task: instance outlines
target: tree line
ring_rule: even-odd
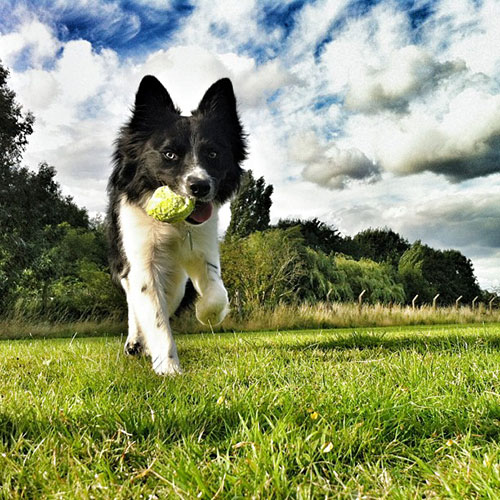
[[[390,229],[368,229],[352,237],[344,236],[335,228],[319,220],[283,219],[272,225],[270,221],[273,187],[248,171],[239,192],[231,204],[231,220],[221,245],[223,277],[234,304],[242,314],[260,307],[272,308],[281,303],[337,301],[355,301],[363,289],[369,303],[409,303],[417,293],[421,302],[429,302],[439,292],[439,305],[451,305],[460,294],[466,303],[478,296],[484,301],[491,297],[478,286],[471,261],[456,250],[436,250],[418,241],[412,244]],[[7,84],[8,70],[0,64],[0,228],[0,316],[36,320],[43,319],[72,320],[126,315],[126,306],[122,292],[111,282],[108,265],[104,221],[98,218],[90,219],[86,210],[76,205],[71,197],[63,195],[53,166],[41,162],[36,172],[19,164],[33,128],[34,116],[24,112]]]
[[[470,259],[456,250],[436,250],[418,241],[411,243],[389,228],[366,229],[352,237],[344,236],[334,227],[319,220],[282,219],[272,226],[269,215],[271,204],[272,186],[266,186],[263,178],[255,179],[251,171],[246,174],[239,193],[231,204],[231,220],[222,245],[222,266],[225,282],[234,294],[241,299],[245,307],[273,307],[281,302],[316,302],[331,301],[354,302],[364,290],[364,302],[390,304],[409,304],[417,294],[419,304],[431,304],[438,293],[438,305],[453,305],[460,296],[463,303],[471,304],[473,300],[489,301],[493,294],[480,289]]]

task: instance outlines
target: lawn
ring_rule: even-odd
[[[147,359],[127,359],[122,354],[123,339],[117,337],[0,341],[0,498],[296,498],[498,498],[500,487],[500,324],[436,327],[427,326],[287,332],[179,335],[177,339],[184,375],[172,378],[159,378],[152,373]]]

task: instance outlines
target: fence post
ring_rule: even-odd
[[[359,295],[358,298],[358,306],[359,310],[361,310],[363,297],[366,292],[365,288]]]
[[[241,321],[243,316],[242,307],[240,296],[240,292],[238,288],[235,292],[235,300],[238,312],[239,320]]]
[[[440,295],[438,292],[434,297],[433,300],[432,305],[433,309],[436,309],[436,304],[437,300]]]
[[[493,297],[489,302],[489,312],[492,313],[492,306],[493,302],[496,298],[497,297]]]
[[[458,310],[459,303],[460,301],[463,297],[462,295],[460,296],[456,299],[455,308]]]
[[[415,309],[415,305],[416,301],[419,296],[418,293],[412,300],[412,308]]]
[[[472,310],[476,309],[475,308],[475,304],[477,300],[480,297],[478,296],[477,296],[473,299],[472,304]]]

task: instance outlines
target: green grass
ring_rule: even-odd
[[[174,378],[158,378],[151,371],[147,359],[125,359],[119,337],[0,341],[0,498],[252,498],[497,498],[500,487],[500,324],[478,326],[414,327],[177,336],[179,351],[185,374]]]

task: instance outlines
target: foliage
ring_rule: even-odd
[[[7,87],[7,80],[10,72],[0,63],[0,187],[7,181],[4,175],[10,167],[18,163],[27,144],[28,136],[32,133],[34,118],[31,113],[23,114],[21,106],[15,100],[15,93]]]
[[[366,260],[356,261],[341,255],[329,256],[320,250],[316,251],[306,245],[299,226],[294,226],[288,229],[276,229],[254,233],[246,238],[232,239],[223,243],[221,256],[224,282],[228,288],[231,297],[237,297],[246,312],[262,307],[271,309],[282,303],[297,303],[302,302],[315,303],[319,301],[354,301],[364,288],[368,291],[367,299],[372,303],[404,302],[405,298],[403,287],[397,283],[395,275],[389,265]]]
[[[60,231],[56,227],[62,223],[88,231],[89,223],[86,211],[76,206],[70,197],[63,196],[59,185],[54,179],[56,173],[53,167],[42,164],[37,173],[24,168],[11,167],[9,171],[9,182],[3,186],[0,198],[0,223],[4,229],[0,237],[0,274],[3,278],[0,296],[3,309],[11,305],[25,275],[32,272],[31,279],[38,279],[42,282],[53,275],[55,263],[49,252],[57,242]],[[73,262],[70,258],[67,262]]]
[[[349,302],[355,298],[350,284],[344,271],[337,266],[336,259],[326,254],[320,250],[315,251],[311,248],[307,247],[303,256],[306,267],[306,272],[301,282],[299,298],[304,302],[312,304],[320,302],[336,301]]]
[[[234,237],[245,237],[257,231],[262,231],[268,229],[270,218],[271,197],[273,190],[273,185],[266,185],[263,176],[255,180],[251,170],[245,172],[239,191],[231,203],[231,218],[230,223],[226,232],[226,239],[230,239]]]
[[[104,239],[104,231],[100,225],[91,229],[71,227],[67,222],[56,226],[46,226],[43,233],[46,244],[40,248],[40,253],[30,266],[24,269],[18,281],[13,309],[14,315],[19,316],[23,310],[26,316],[56,319],[63,317],[68,320],[80,319],[88,317],[101,317],[110,315],[121,316],[125,307],[122,295],[111,281],[107,264],[106,245]]]
[[[295,226],[299,227],[305,243],[310,248],[324,252],[326,254],[345,251],[345,246],[343,237],[337,229],[323,222],[316,218],[311,219],[280,219],[276,225],[277,229],[287,229]]]
[[[376,262],[387,262],[396,268],[401,257],[410,246],[409,242],[397,233],[388,228],[382,229],[368,229],[360,232],[354,236],[353,243],[356,248],[355,256],[358,258],[364,258],[372,260]]]
[[[363,290],[367,290],[362,300],[372,304],[379,303],[385,304],[390,303],[404,303],[405,299],[405,292],[402,285],[398,283],[395,274],[389,264],[379,263],[366,259],[361,259],[359,262],[347,256],[339,255],[335,257],[335,263],[338,270],[342,272],[345,279],[351,288],[354,296],[356,300]]]
[[[439,303],[446,305],[453,304],[461,294],[464,302],[471,302],[476,296],[480,296],[481,292],[475,277],[471,261],[456,250],[439,251],[417,241],[402,256],[399,263],[399,273],[403,282],[409,298],[418,294],[420,301],[430,303],[435,295],[439,293]]]
[[[224,281],[232,297],[239,297],[246,309],[260,307],[272,308],[282,301],[289,302],[296,300],[301,280],[305,275],[305,267],[302,257],[304,250],[303,241],[300,232],[295,228],[287,230],[269,230],[265,232],[255,232],[246,238],[233,238],[225,241],[221,247],[221,262]]]

